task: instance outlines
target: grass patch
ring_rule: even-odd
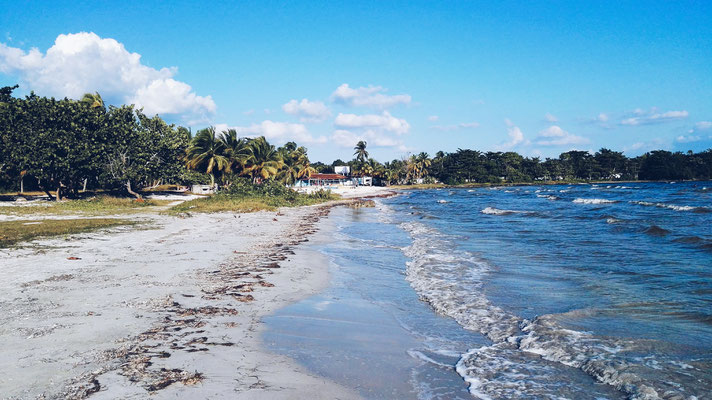
[[[73,234],[95,230],[97,229],[122,225],[132,225],[136,222],[122,219],[104,218],[98,219],[77,219],[55,220],[36,220],[6,221],[0,222],[0,248],[8,247],[16,243],[31,240],[40,237],[46,237]]]
[[[75,214],[79,213],[89,215],[101,215],[131,213],[143,210],[149,210],[151,207],[162,206],[172,202],[168,200],[151,200],[137,201],[131,198],[122,198],[107,196],[98,196],[89,199],[71,200],[59,202],[47,202],[40,205],[20,206],[0,205],[0,213],[4,214],[23,215],[58,215]]]
[[[177,205],[170,209],[168,213],[199,212],[207,213],[220,212],[239,212],[274,211],[280,207],[291,207],[312,205],[339,199],[339,196],[328,191],[319,191],[309,194],[302,194],[288,188],[276,182],[269,182],[259,185],[255,185],[242,181],[234,182],[229,190],[209,197],[191,200]]]

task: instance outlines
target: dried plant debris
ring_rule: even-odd
[[[77,378],[65,388],[60,398],[83,399],[102,389],[99,378],[101,374],[114,370],[131,382],[152,394],[174,384],[197,385],[206,378],[201,372],[169,367],[172,354],[179,352],[191,353],[195,357],[216,347],[228,347],[236,345],[226,337],[212,338],[210,326],[238,327],[238,322],[229,319],[239,314],[238,303],[253,302],[261,289],[275,287],[267,278],[284,267],[281,263],[294,254],[293,247],[308,240],[306,236],[316,232],[316,224],[322,216],[326,216],[334,205],[345,205],[348,201],[317,207],[305,217],[299,219],[288,231],[279,243],[263,243],[248,251],[234,251],[231,258],[217,267],[201,273],[204,283],[199,289],[202,295],[187,293],[177,294],[186,304],[176,301],[173,296],[141,302],[124,302],[125,306],[156,312],[163,315],[155,324],[140,334],[119,341],[119,347],[102,353],[98,357],[104,366]],[[24,284],[28,286],[73,279],[73,275],[58,275],[43,281],[34,281]]]

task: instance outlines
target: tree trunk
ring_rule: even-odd
[[[61,188],[62,186],[60,181],[57,188],[55,197],[57,202],[61,201]]]
[[[88,178],[85,178],[84,182],[83,183],[83,187],[82,192],[86,192],[86,190]]]
[[[20,193],[23,194],[24,194],[24,176],[22,176],[21,178],[20,187],[21,185],[20,190],[21,188]]]
[[[130,180],[127,180],[126,185],[126,186],[128,193],[134,196],[139,200],[141,199],[141,197],[139,193],[133,191],[132,189]]]

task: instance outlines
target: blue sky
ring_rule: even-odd
[[[549,157],[571,149],[592,150],[607,147],[633,156],[652,149],[701,150],[712,147],[712,2],[629,1],[484,2],[269,2],[109,2],[0,0],[0,85],[21,84],[20,95],[33,90],[42,95],[77,97],[88,91],[99,91],[110,103],[134,103],[169,120],[197,129],[213,124],[221,128],[234,127],[244,135],[265,135],[277,145],[291,139],[309,147],[312,160],[350,159],[356,139],[367,140],[371,154],[383,161],[422,151],[431,153],[467,148],[506,151]]]

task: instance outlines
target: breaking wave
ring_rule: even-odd
[[[582,204],[609,204],[616,203],[619,201],[613,200],[604,199],[596,198],[577,198],[572,201],[573,203]]]
[[[602,337],[590,333],[565,328],[557,321],[563,317],[572,318],[597,311],[585,309],[574,310],[564,314],[546,314],[529,320],[521,318],[492,303],[483,292],[484,281],[493,268],[490,264],[470,253],[456,248],[451,237],[418,222],[404,222],[399,224],[410,236],[412,244],[402,249],[407,258],[406,279],[422,299],[431,305],[438,313],[452,318],[464,328],[481,333],[492,341],[492,345],[470,350],[462,355],[455,369],[470,384],[470,393],[481,398],[556,398],[563,393],[565,397],[580,398],[565,381],[552,379],[552,371],[557,368],[548,362],[580,369],[597,380],[625,393],[632,399],[671,399],[694,394],[684,388],[693,386],[696,390],[712,392],[712,382],[705,382],[707,362],[680,372],[679,361],[663,358],[652,360],[633,357],[649,351],[650,342]],[[493,215],[512,211],[488,208]],[[679,387],[671,387],[669,382],[676,382]]]
[[[637,205],[654,207],[670,209],[676,211],[690,211],[700,213],[707,213],[712,212],[712,209],[707,207],[697,206],[684,206],[662,203],[656,203],[644,201],[631,201],[630,204],[637,204]]]
[[[507,210],[503,210],[492,207],[487,207],[482,210],[481,211],[482,214],[493,215],[510,215],[512,214],[519,213],[522,211]]]

